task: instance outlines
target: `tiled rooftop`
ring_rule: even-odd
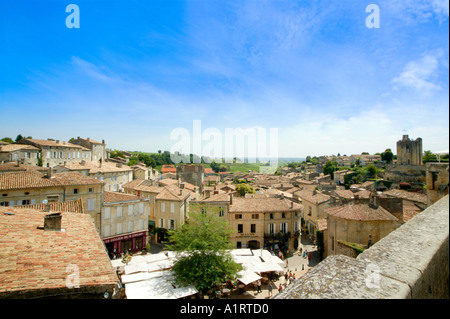
[[[42,296],[43,293],[57,291],[67,293],[71,290],[65,285],[69,274],[73,274],[68,267],[77,267],[79,274],[79,285],[78,292],[110,288],[118,282],[102,241],[97,232],[90,215],[66,212],[62,214],[61,228],[65,231],[45,231],[41,228],[44,223],[44,217],[49,212],[41,212],[37,210],[12,207],[0,207],[0,298],[5,298],[15,293],[28,293],[34,296]]]
[[[329,215],[343,219],[364,221],[387,220],[395,221],[399,220],[381,206],[379,206],[376,208],[372,207],[367,204],[346,204],[348,205],[337,206],[325,209],[325,212]]]
[[[230,205],[230,213],[243,212],[261,212],[259,213],[279,212],[300,211],[303,207],[303,205],[293,202],[287,199],[277,198],[272,197],[264,198],[245,198],[233,197],[232,201],[232,205]],[[293,204],[293,206],[290,205]]]
[[[38,172],[31,171],[27,172],[11,172],[0,174],[0,190],[26,189],[33,188],[68,186],[81,185],[101,185],[105,183],[99,181],[94,178],[85,176],[79,173],[74,172],[53,174],[51,178],[49,178]]]

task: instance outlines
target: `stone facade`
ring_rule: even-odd
[[[137,196],[120,193],[105,191],[104,201],[102,209],[102,229],[101,236],[104,241],[110,255],[119,254],[123,252],[135,252],[145,249],[148,239],[148,224],[150,209],[149,199],[145,199]]]
[[[92,161],[97,161],[101,159],[104,161],[108,158],[107,155],[105,140],[102,140],[102,142],[100,142],[90,139],[89,137],[85,139],[83,138],[77,137],[77,139],[70,141],[70,143],[81,146],[83,147],[91,150],[91,155],[90,157]]]
[[[411,140],[407,135],[403,135],[402,140],[397,141],[397,164],[404,165],[402,164],[423,165],[423,161],[422,159],[423,155],[422,144],[422,139],[418,138],[415,140]]]
[[[427,196],[427,202],[428,206],[430,206],[449,193],[449,163],[434,163],[428,162],[426,165],[426,174]]]
[[[31,145],[17,144],[9,144],[5,145],[0,145],[0,163],[5,162],[15,162],[20,164],[33,165],[38,165],[39,148],[35,147]]]
[[[182,182],[186,182],[198,187],[199,187],[200,191],[201,192],[202,192],[204,185],[204,167],[201,165],[185,164],[181,164],[177,166],[176,171],[176,177],[177,179],[181,179]]]

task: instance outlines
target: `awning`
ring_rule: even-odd
[[[255,273],[255,272],[247,270],[244,270],[237,273],[238,277],[238,280],[242,282],[245,285],[247,285],[262,278],[262,277]]]

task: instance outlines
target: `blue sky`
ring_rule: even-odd
[[[372,154],[390,148],[395,152],[396,141],[405,133],[413,138],[422,137],[424,150],[440,151],[449,149],[449,5],[447,0],[419,0],[259,1],[171,0],[123,1],[48,0],[42,1],[0,0],[0,137],[22,134],[44,139],[49,138],[65,140],[78,136],[107,141],[107,146],[116,149],[149,151],[170,150],[174,143],[169,137],[173,129],[181,127],[192,132],[193,120],[201,120],[202,129],[216,128],[225,133],[225,128],[278,128],[278,154],[282,157],[304,157],[308,155],[357,154],[366,151]],[[76,3],[80,10],[80,29],[66,28],[66,5]],[[366,7],[373,3],[380,8],[380,28],[366,28]]]

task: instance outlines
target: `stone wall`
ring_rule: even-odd
[[[272,298],[277,299],[412,299],[449,299],[449,199],[448,195],[428,208],[363,252],[356,258],[338,255],[328,257],[292,284],[284,291]]]

